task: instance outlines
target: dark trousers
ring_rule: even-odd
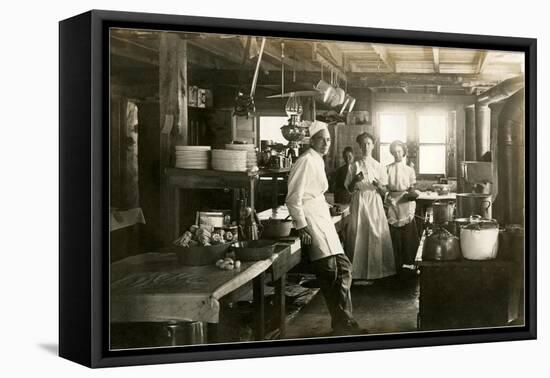
[[[419,244],[419,239],[415,221],[414,218],[411,222],[401,227],[395,227],[390,224],[390,231],[393,247],[395,259],[396,269],[399,273],[403,264],[409,265],[414,263],[415,258]]]
[[[348,327],[353,322],[351,295],[350,289],[352,281],[352,266],[348,258],[344,254],[340,254],[313,261],[311,264],[320,286],[321,291],[323,295],[332,319],[331,324],[333,329]]]

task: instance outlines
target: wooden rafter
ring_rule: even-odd
[[[334,73],[336,73],[340,79],[342,79],[345,81],[349,81],[343,69],[336,65],[332,59],[328,58],[320,51],[319,47],[318,42],[313,42],[312,60],[315,62],[319,62],[322,66],[326,67],[330,67]]]
[[[487,51],[480,51],[479,54],[477,62],[477,66],[476,73],[482,73],[487,64],[489,56],[489,52]]]
[[[326,57],[333,61],[335,65],[339,67],[343,67],[343,53],[338,47],[331,43],[319,43],[318,46],[319,49],[319,47],[325,50],[328,56]]]
[[[433,47],[432,50],[434,67],[434,71],[435,73],[439,73],[440,71],[439,64],[440,66],[439,48],[437,47]]]
[[[392,72],[396,72],[396,65],[394,60],[390,55],[386,47],[379,45],[375,44],[371,44],[373,50],[377,53],[380,58],[387,66],[390,70]]]
[[[225,40],[221,39],[217,40],[211,39],[204,39],[202,40],[188,40],[189,44],[194,47],[205,51],[215,55],[228,61],[235,64],[242,65],[242,54],[241,56],[242,49],[236,48],[229,48]],[[264,60],[262,63],[262,67],[267,70],[277,69],[278,67]],[[253,65],[251,63],[248,68],[253,69]]]

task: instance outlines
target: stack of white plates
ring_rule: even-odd
[[[255,148],[255,145],[251,144],[226,144],[225,146],[227,150],[233,150],[246,151],[247,162],[246,163],[247,169],[249,169],[255,166],[257,166],[257,156]]]
[[[239,172],[243,172],[247,170],[247,152],[239,150],[212,150],[212,168],[216,170],[225,171]]]
[[[210,146],[175,146],[175,151],[176,157],[175,168],[194,169],[208,169],[209,161],[209,156],[211,148]]]

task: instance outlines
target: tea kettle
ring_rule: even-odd
[[[439,261],[456,260],[461,258],[460,246],[459,239],[444,228],[438,227],[428,236],[427,236],[423,244],[422,259],[426,261],[433,260]]]

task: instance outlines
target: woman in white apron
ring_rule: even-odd
[[[388,187],[389,193],[387,199],[389,205],[387,214],[394,251],[397,272],[401,273],[403,267],[413,269],[413,265],[419,242],[419,238],[414,217],[417,203],[413,200],[417,197],[417,192],[413,189],[416,182],[416,178],[414,168],[406,165],[407,145],[400,141],[393,141],[390,146],[390,153],[393,155],[395,162],[387,166],[388,180]]]
[[[380,193],[387,184],[387,176],[386,169],[371,156],[375,141],[373,136],[367,133],[363,133],[358,136],[356,140],[362,150],[362,158],[357,160],[352,166],[346,180],[346,187],[353,193],[350,208],[351,213],[347,231],[346,246],[346,252],[352,261],[352,275],[354,280],[371,280],[390,276],[396,273],[394,256],[391,238],[382,198]]]

